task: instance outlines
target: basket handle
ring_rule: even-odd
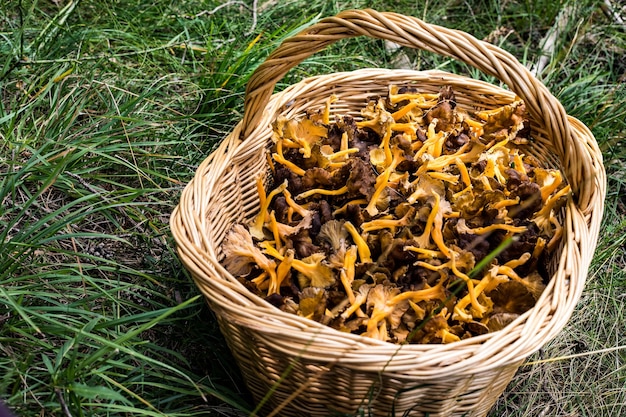
[[[247,138],[258,125],[276,84],[292,68],[313,54],[339,40],[363,35],[391,41],[404,46],[425,50],[456,59],[499,79],[524,101],[529,112],[534,119],[543,121],[554,149],[559,158],[579,205],[585,210],[590,202],[593,189],[578,186],[595,175],[589,154],[579,139],[573,136],[565,110],[561,104],[540,81],[535,78],[517,59],[507,52],[491,44],[479,40],[464,32],[426,23],[417,18],[389,12],[380,12],[368,10],[348,10],[322,20],[283,42],[253,73],[247,85],[242,126],[243,138]]]

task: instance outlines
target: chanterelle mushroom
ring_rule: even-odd
[[[559,212],[572,193],[561,171],[544,166],[535,156],[525,153],[531,130],[522,101],[479,111],[458,103],[453,89],[446,85],[438,94],[420,92],[417,86],[391,86],[387,96],[368,99],[359,117],[331,115],[331,104],[342,98],[329,97],[324,106],[290,118],[278,117],[274,124],[267,177],[256,177],[260,211],[247,228],[236,224],[223,241],[224,267],[253,291],[284,310],[321,322],[337,329],[397,343],[451,343],[475,335],[498,330],[535,305],[547,283],[546,265],[554,254],[563,233]]]

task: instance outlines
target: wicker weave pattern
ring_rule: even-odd
[[[463,33],[433,26],[411,17],[367,10],[346,12],[324,20],[283,43],[252,76],[247,89],[245,118],[199,167],[172,216],[171,225],[181,259],[219,319],[220,326],[254,396],[261,400],[272,387],[276,389],[264,410],[270,414],[327,416],[332,409],[353,413],[361,409],[376,415],[448,415],[484,416],[508,383],[523,360],[562,330],[580,297],[597,238],[605,194],[605,176],[599,149],[590,131],[580,122],[566,115],[560,103],[512,55]],[[259,210],[254,178],[267,173],[265,151],[270,144],[271,122],[280,114],[291,116],[322,105],[332,92],[340,98],[331,108],[332,113],[358,115],[366,96],[385,94],[389,84],[415,84],[422,90],[436,93],[443,84],[452,85],[461,107],[487,109],[512,102],[516,94],[525,100],[530,111],[535,141],[528,151],[548,165],[562,167],[576,194],[564,211],[564,238],[561,258],[554,260],[552,280],[535,307],[501,331],[446,345],[395,345],[337,331],[321,324],[279,311],[248,291],[220,265],[220,246],[227,230],[236,223],[252,219]],[[361,35],[378,37],[460,59],[503,81],[511,91],[490,84],[443,72],[369,69],[310,78],[272,95],[275,83],[293,66],[337,39]]]

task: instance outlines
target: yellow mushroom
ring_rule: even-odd
[[[399,87],[395,85],[391,85],[389,91],[389,99],[392,104],[396,104],[403,101],[408,101],[415,102],[418,107],[425,109],[429,109],[436,105],[439,97],[439,93],[418,93],[414,92],[402,93],[398,93]]]
[[[459,176],[457,175],[452,174],[443,172],[439,172],[435,171],[433,172],[429,172],[429,176],[434,179],[438,179],[452,184],[455,185],[458,183]]]
[[[406,135],[408,135],[406,137],[412,140],[416,137],[416,131],[417,127],[416,124],[412,123],[393,123],[390,127],[391,131],[396,132],[402,132]],[[395,113],[393,116],[395,120]]]
[[[428,170],[440,171],[452,164],[456,163],[457,158],[464,163],[475,162],[484,149],[484,145],[477,142],[468,142],[461,146],[454,154],[448,155],[443,155],[430,161],[429,160]],[[467,150],[470,146],[471,144],[471,149]]]
[[[529,252],[525,252],[519,257],[521,258],[511,260],[505,263],[505,266],[512,268],[516,268],[524,264],[531,258],[531,254]]]
[[[437,337],[441,339],[442,343],[446,344],[449,343],[456,342],[461,340],[460,337],[450,332],[449,328],[441,328],[435,333],[435,337]]]
[[[342,318],[347,319],[353,314],[357,313],[357,317],[366,316],[360,308],[366,302],[367,298],[370,288],[368,284],[364,284],[359,287],[355,296],[355,300],[351,304],[341,315]]]
[[[304,207],[295,202],[290,193],[286,187],[282,191],[286,201],[290,209],[294,212],[298,214],[303,218],[304,218],[313,214]],[[288,221],[290,222],[292,221],[291,216],[289,216]]]
[[[340,147],[340,151],[345,151],[349,149],[349,137],[347,132],[343,132],[342,134]]]
[[[437,250],[432,250],[419,247],[410,245],[406,245],[402,249],[418,253],[421,258],[425,259],[429,259],[440,258],[444,257],[443,253]]]
[[[438,215],[439,205],[439,195],[433,191],[433,195],[436,195],[435,202],[434,202],[426,222],[422,235],[415,239],[417,244],[417,247],[422,248],[428,248],[432,245],[430,243],[431,233],[435,220],[436,216]]]
[[[519,204],[519,197],[514,198],[516,199],[505,199],[493,204],[492,207],[499,210],[500,209]]]
[[[377,204],[384,190],[388,187],[390,178],[396,167],[403,159],[403,150],[394,147],[392,154],[393,155],[391,163],[385,170],[385,171],[376,178],[375,190],[371,197],[369,202],[365,209],[371,216],[375,216],[379,211],[377,207]]]
[[[351,236],[353,240],[357,247],[359,257],[362,263],[370,263],[372,262],[370,249],[367,244],[363,238],[352,223],[348,221],[344,222],[344,226]]]
[[[301,120],[289,120],[286,125],[286,128],[284,132],[284,137],[292,140],[299,144],[300,146],[299,152],[303,155],[304,158],[311,158],[312,146],[317,143],[323,138],[327,137],[328,132],[325,126],[315,124],[311,119],[306,118]]]
[[[259,290],[266,290],[269,288],[271,279],[270,278],[269,274],[265,271],[264,270],[261,274],[254,278],[250,280]]]
[[[253,264],[257,266],[265,272],[271,281],[276,281],[276,263],[272,260],[268,259],[254,243],[250,232],[242,225],[235,225],[227,235],[222,245],[222,249],[224,254],[224,265],[229,272],[238,276],[245,275],[251,272]]]
[[[392,132],[390,123],[385,126],[385,130],[379,146],[384,152],[385,158],[385,167],[389,167],[392,164],[393,156],[391,149],[390,142]]]
[[[415,303],[411,300],[407,300],[411,309],[412,309],[415,314],[417,320],[423,320],[426,315],[426,310],[420,306],[416,303]]]
[[[300,273],[298,277],[302,288],[310,286],[313,287],[325,288],[331,285],[335,282],[335,277],[332,270],[325,262],[326,255],[322,253],[315,253],[300,260],[295,258],[291,263],[291,267]],[[285,259],[285,255],[282,254],[267,241],[263,241],[258,244],[264,249],[265,253],[281,261]]]
[[[336,160],[343,162],[346,156],[359,152],[359,148],[350,148],[342,149],[334,153],[330,145],[324,145],[319,148],[321,153],[328,161],[331,167]],[[343,165],[343,163],[337,164],[337,167]],[[344,135],[348,136],[344,132]]]
[[[527,230],[527,226],[515,226],[506,224],[502,224],[498,223],[487,226],[481,227],[471,228],[466,225],[465,219],[461,218],[457,223],[457,229],[459,232],[480,235],[488,234],[493,232],[497,230],[502,230],[506,231],[510,233],[522,233]]]
[[[336,190],[328,190],[319,188],[315,189],[308,190],[296,196],[296,200],[304,199],[316,194],[331,196],[341,195],[346,193],[349,191],[347,186],[344,186]]]
[[[285,158],[283,154],[283,144],[282,140],[279,140],[276,145],[276,152],[272,154],[272,158],[277,162],[285,166],[297,175],[302,176],[305,174],[305,170],[299,167],[295,164]]]
[[[404,313],[409,307],[408,302],[403,300],[393,301],[394,297],[401,291],[397,288],[379,284],[369,290],[367,301],[368,310],[372,311],[370,317],[367,321],[367,330],[364,335],[385,341],[388,337],[387,328],[387,322],[391,321],[392,327],[397,325],[399,320],[398,313]],[[391,316],[395,313],[395,317]]]
[[[468,172],[467,167],[459,157],[454,158],[454,162],[459,170],[461,178],[466,187],[467,187],[471,188],[472,184],[471,185],[471,180]]]
[[[352,204],[358,204],[356,205],[367,204],[369,200],[363,199],[356,199],[348,202],[342,206],[333,211],[333,216],[336,216],[345,214],[347,210],[347,207]]]
[[[417,179],[410,183],[408,189],[410,190],[414,190],[407,199],[408,204],[413,204],[419,200],[432,200],[433,193],[444,194],[445,192],[445,186],[442,180],[436,179],[431,176],[432,172],[426,172],[426,168],[422,172],[422,167],[427,167],[427,163],[420,168],[416,174],[417,175]]]
[[[340,278],[345,291],[351,304],[354,304],[355,300],[354,294],[352,290],[352,283],[355,277],[355,265],[357,257],[357,246],[352,245],[346,252],[344,257],[344,261],[343,268],[340,273]]]
[[[466,308],[471,302],[472,297],[478,298],[480,294],[491,291],[496,286],[503,282],[508,281],[508,277],[498,274],[497,266],[490,269],[483,277],[479,283],[475,286],[473,291],[469,293],[455,303],[454,310],[453,319],[463,321],[470,321],[474,320],[474,317],[466,312]],[[478,318],[482,318],[482,313],[479,314]]]
[[[414,220],[416,210],[414,207],[410,207],[401,219],[392,219],[381,218],[377,219],[367,222],[361,223],[361,230],[364,232],[371,232],[373,231],[387,228],[393,231],[397,228],[407,226],[411,224]]]
[[[534,171],[537,183],[540,187],[542,199],[545,203],[553,192],[554,193],[561,184],[563,179],[561,173],[556,170],[545,170],[537,168]]]
[[[410,301],[414,303],[419,303],[420,301],[431,300],[436,300],[445,301],[446,297],[443,285],[445,280],[443,276],[435,286],[427,288],[421,290],[411,291],[405,291],[399,294],[394,296],[389,302],[392,304],[396,304],[402,301]]]
[[[330,124],[330,108],[332,103],[337,102],[338,98],[335,94],[331,94],[327,100],[326,99],[324,110],[322,116],[322,123],[326,125]]]
[[[444,131],[440,131],[436,132],[435,128],[439,120],[435,118],[431,122],[428,127],[427,132],[427,140],[423,144],[423,145],[415,155],[414,158],[420,158],[426,154],[430,157],[435,158],[435,159],[441,156],[443,150],[443,146],[448,135],[448,133]]]
[[[415,112],[415,108],[420,110],[418,114],[418,117],[422,115],[421,109],[419,109],[418,104],[416,101],[412,101],[393,113],[392,114],[393,119],[397,122],[406,116],[409,116],[410,114]]]
[[[285,278],[289,275],[294,259],[295,253],[293,249],[288,249],[285,253],[284,257],[278,266],[276,272],[276,277],[275,281],[271,281],[268,290],[268,295],[281,292],[279,290]]]
[[[382,137],[388,129],[391,124],[395,122],[390,112],[385,109],[384,99],[382,98],[376,101],[370,101],[367,105],[361,112],[363,120],[356,123],[358,128],[370,128],[377,132]]]
[[[551,226],[558,222],[553,213],[554,208],[562,197],[569,197],[571,192],[570,186],[566,184],[566,186],[548,198],[544,205],[534,216],[532,220],[534,222],[538,225],[543,234],[548,236],[552,235]]]
[[[440,340],[443,344],[460,341],[460,337],[452,332],[448,320],[450,315],[445,307],[440,310],[441,311],[428,319],[428,321],[424,327],[430,334],[427,338],[433,337]]]
[[[514,169],[521,173],[525,175],[527,174],[526,169],[521,156],[517,151],[517,149],[515,149],[513,155],[513,164]]]
[[[469,117],[463,117],[462,123],[469,131],[471,137],[475,140],[477,140],[484,135],[484,124],[478,121],[474,120]]]
[[[498,267],[497,268],[497,273],[504,275],[524,285],[537,300],[545,288],[545,285],[539,280],[534,280],[524,279],[519,276],[510,266],[503,265]]]
[[[446,268],[450,269],[456,277],[460,278],[465,282],[472,307],[481,318],[487,311],[487,308],[479,303],[478,298],[479,293],[476,292],[473,280],[467,275],[458,269],[456,263],[456,258],[459,254],[450,250],[449,261],[438,266],[432,265],[426,262],[418,261],[415,264],[430,270],[436,271],[440,271]],[[464,265],[468,270],[471,269],[470,263],[466,265]],[[460,316],[467,318],[467,316]]]
[[[431,231],[431,237],[433,241],[439,249],[446,257],[450,257],[450,250],[445,244],[442,233],[443,221],[443,214],[450,211],[450,204],[445,200],[442,201],[438,194],[434,192],[435,200],[435,205],[433,209],[436,213],[433,220],[433,225]]]
[[[278,223],[276,219],[274,210],[273,209],[270,213],[270,226],[272,233],[274,237],[275,244],[277,249],[280,250],[282,244],[280,232],[278,227]]]
[[[299,272],[299,279],[301,287],[312,286],[310,287],[325,288],[330,286],[335,282],[335,278],[332,269],[321,261],[325,260],[325,255],[321,253],[314,253],[314,254],[301,260],[294,259],[292,263],[292,268]]]
[[[265,191],[263,187],[261,178],[257,178],[257,189],[259,193],[259,198],[262,203],[261,204],[260,210],[253,223],[250,227],[250,234],[255,238],[260,240],[264,238],[263,227],[267,216],[269,216],[268,209],[272,199],[277,195],[286,190],[288,184],[286,180],[279,186],[270,192],[269,196],[265,196]]]

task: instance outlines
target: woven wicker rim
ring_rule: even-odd
[[[605,176],[600,153],[592,134],[582,123],[566,115],[562,106],[515,58],[495,46],[479,41],[467,34],[427,24],[415,18],[394,14],[365,10],[345,12],[324,20],[284,42],[253,74],[247,87],[244,118],[218,149],[201,164],[195,177],[183,192],[180,203],[172,215],[171,230],[177,242],[180,257],[214,310],[228,320],[255,330],[257,337],[289,355],[299,354],[303,357],[324,362],[336,362],[365,371],[391,371],[419,377],[441,377],[473,374],[522,360],[556,335],[568,320],[582,291],[588,266],[596,243],[605,194]],[[334,74],[311,78],[272,95],[275,84],[291,68],[316,51],[337,40],[358,35],[377,37],[459,59],[503,81],[516,94],[525,100],[532,119],[546,132],[547,144],[564,170],[578,197],[567,205],[564,222],[565,236],[562,254],[549,285],[535,307],[501,331],[446,345],[395,345],[355,335],[342,333],[321,324],[280,311],[249,292],[221,266],[219,249],[213,243],[227,225],[218,231],[207,226],[215,213],[211,212],[211,197],[222,177],[236,161],[245,161],[267,145],[269,123],[286,104],[300,96],[333,83],[347,83],[351,80],[391,77],[415,80],[421,77],[483,88],[496,88],[488,84],[447,73],[433,72],[370,70]],[[254,196],[244,196],[248,207],[256,202]]]

